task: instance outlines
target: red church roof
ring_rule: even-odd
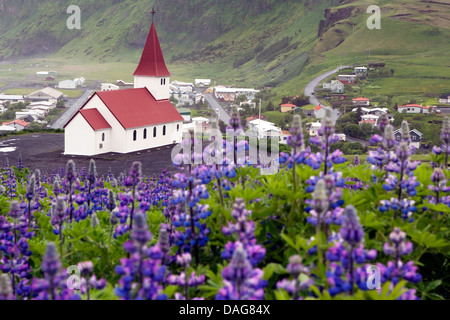
[[[151,27],[141,58],[140,62],[134,74],[134,75],[147,76],[164,77],[168,77],[171,75],[166,66],[155,27],[154,23],[152,23]]]
[[[93,129],[94,131],[111,128],[109,124],[100,113],[97,109],[84,109],[80,111],[81,114],[86,120]]]
[[[146,87],[137,89],[130,89],[113,91],[101,92],[96,93],[99,97],[125,129],[128,129],[152,125],[175,122],[182,122],[184,119],[169,100],[156,100]]]
[[[178,122],[184,122],[183,118],[169,100],[156,100],[146,87],[137,89],[128,89],[112,91],[96,92],[79,111],[87,120],[94,130],[99,130],[101,126],[109,125],[106,121],[104,122],[96,115],[87,109],[83,109],[96,94],[118,121],[124,129],[129,129],[167,123]],[[66,127],[78,113],[72,119],[68,121],[64,127]],[[85,111],[89,112],[87,117]]]

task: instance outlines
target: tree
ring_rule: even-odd
[[[343,130],[344,134],[348,135],[348,136],[356,138],[360,138],[360,139],[364,138],[365,133],[364,132],[359,125],[355,124],[350,124],[350,123],[343,126]]]
[[[358,108],[356,112],[356,123],[360,123],[358,122],[362,121],[362,112],[361,107],[358,107]]]
[[[274,106],[272,102],[270,101],[267,106],[266,109],[268,111],[274,111]]]
[[[60,99],[60,101],[59,99],[56,105],[57,108],[65,108],[65,104],[64,100]]]
[[[402,123],[405,119],[405,114],[402,112],[398,112],[400,113],[396,113],[394,116],[393,126],[396,127],[400,127]]]
[[[175,94],[172,94],[169,100],[174,104],[176,104],[174,105],[178,104],[179,100],[176,99],[174,95]]]
[[[239,103],[243,102],[247,101],[247,96],[243,94],[241,95],[240,95],[236,98],[235,102],[238,104],[241,104]]]

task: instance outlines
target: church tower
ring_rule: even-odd
[[[160,100],[169,99],[169,95],[170,73],[167,68],[165,62],[155,27],[154,22],[152,22],[151,28],[146,42],[140,62],[134,74],[134,88],[142,88],[147,87],[156,100]]]

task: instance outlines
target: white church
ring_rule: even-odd
[[[96,92],[92,96],[65,126],[65,155],[73,155],[90,156],[113,152],[123,154],[180,143],[182,139],[182,130],[183,118],[169,100],[170,73],[166,66],[154,24],[152,24],[140,62],[134,74],[134,88],[112,91]]]

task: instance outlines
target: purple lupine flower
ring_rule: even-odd
[[[394,231],[390,234],[389,239],[391,243],[387,242],[385,243],[383,248],[385,253],[386,254],[394,257],[398,265],[401,256],[408,255],[413,251],[413,246],[411,242],[406,242],[406,233],[399,228],[394,228]]]
[[[47,244],[45,252],[42,263],[42,269],[44,273],[45,277],[49,282],[53,282],[55,277],[60,270],[61,266],[58,253],[55,244],[51,242]]]
[[[151,232],[148,229],[146,221],[146,217],[144,214],[140,213],[136,215],[135,220],[136,223],[131,235],[131,239],[134,243],[137,248],[142,248],[151,240],[152,236]]]
[[[391,126],[393,125],[387,125],[384,132],[384,138],[382,142],[382,144],[385,150],[388,151],[392,150],[397,144],[394,133],[394,128]]]
[[[91,288],[98,290],[102,290],[106,285],[106,280],[104,279],[97,280],[96,276],[93,274],[94,270],[93,262],[89,261],[78,263],[78,265],[82,279],[81,280],[81,291],[83,294],[87,294],[87,300],[90,300],[90,292]]]
[[[295,115],[293,119],[293,120],[290,131],[291,135],[287,138],[287,144],[294,149],[294,154],[296,154],[303,149],[304,149],[303,132],[302,124],[302,120],[300,115]]]
[[[260,300],[264,299],[264,292],[263,288],[267,285],[267,281],[263,280],[262,281],[263,271],[259,269],[254,269],[247,257],[247,253],[240,243],[233,254],[233,257],[229,265],[223,269],[222,274],[224,281],[224,287],[220,289],[216,296],[216,300]]]
[[[387,114],[383,113],[380,117],[378,121],[378,128],[381,132],[385,132],[385,128],[390,124],[389,118],[388,118]]]
[[[354,165],[357,166],[360,164],[360,159],[358,155],[356,155],[354,159]]]
[[[401,125],[402,141],[406,142],[408,146],[411,142],[411,137],[410,132],[409,125],[407,121],[403,121]]]
[[[350,246],[354,247],[362,241],[364,236],[364,232],[359,220],[355,207],[351,205],[346,207],[342,224],[340,231],[341,236]]]
[[[298,255],[294,255],[289,258],[289,264],[288,264],[286,269],[289,274],[295,279],[297,279],[301,273],[307,274],[309,273],[309,269],[305,267],[302,263],[302,258]]]
[[[230,242],[225,245],[225,249],[222,253],[222,258],[227,259],[231,259],[234,254],[234,252],[238,245],[242,244],[247,252],[248,258],[254,267],[264,259],[266,251],[265,248],[257,244],[254,233],[255,231],[255,225],[254,221],[250,220],[251,215],[251,211],[247,210],[245,206],[245,201],[238,197],[235,201],[231,215],[236,221],[235,223],[229,222],[228,226],[224,226],[222,229],[223,234],[229,236],[236,234],[239,242],[234,243]]]
[[[75,164],[73,160],[69,160],[67,163],[66,170],[66,178],[70,185],[76,180],[76,175]]]

